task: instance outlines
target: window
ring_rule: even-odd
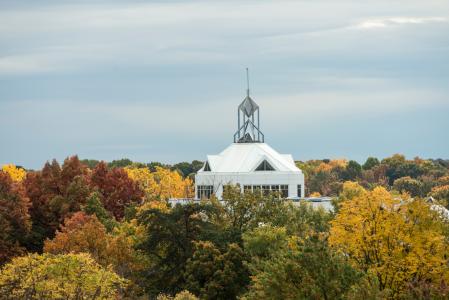
[[[262,185],[262,192],[264,196],[268,196],[270,193],[270,185]]]
[[[287,198],[289,194],[289,186],[287,185],[268,185],[264,184],[266,185],[244,185],[243,188],[243,192],[246,193],[250,193],[252,192],[261,194],[265,196],[269,195],[271,191],[272,192],[277,194],[282,198]]]
[[[287,198],[289,193],[288,185],[280,185],[280,196],[283,198]]]
[[[198,185],[197,188],[197,198],[200,199],[210,199],[210,198],[213,193],[213,186],[211,185]]]
[[[302,193],[302,187],[303,186],[299,185],[297,187],[297,194],[298,192],[297,196],[300,197],[301,197]]]
[[[204,167],[203,171],[211,171],[210,166],[208,162],[209,161],[207,161]]]
[[[254,170],[257,171],[274,171],[274,168],[265,160]]]

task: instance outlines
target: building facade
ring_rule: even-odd
[[[248,88],[246,97],[238,107],[238,129],[234,136],[234,142],[218,155],[208,155],[207,160],[195,176],[196,199],[209,198],[213,194],[221,200],[224,186],[229,185],[239,185],[242,191],[249,191],[265,193],[278,192],[282,198],[304,198],[304,176],[302,172],[296,165],[290,154],[280,154],[266,143],[264,135],[260,130],[259,107],[250,96]]]

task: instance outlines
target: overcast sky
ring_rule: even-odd
[[[345,157],[363,162],[367,156],[385,157],[395,153],[403,153],[408,157],[449,158],[449,1],[414,0],[394,1],[260,1],[70,1],[0,0],[0,164],[13,163],[30,168],[40,168],[48,160],[77,154],[82,158],[110,160],[126,157],[141,162],[159,161],[168,163],[205,158],[206,154],[217,154],[230,143],[237,126],[236,109],[246,94],[245,67],[250,69],[251,94],[261,108],[261,127],[269,144],[280,152],[292,154],[298,160]]]

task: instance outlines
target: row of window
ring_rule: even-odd
[[[200,199],[210,199],[213,193],[213,185],[198,185],[197,188],[197,198]]]
[[[271,192],[278,192],[281,197],[284,198],[288,197],[289,189],[288,190],[288,185],[244,185],[244,192],[246,191],[255,193],[260,192],[264,195],[268,195]]]
[[[282,198],[287,198],[289,194],[289,185],[243,185],[243,192],[254,192],[252,193],[260,192],[264,195],[268,195],[271,192],[278,192]],[[213,185],[197,185],[197,199],[210,199],[213,193]],[[297,185],[298,198],[301,197],[302,189],[302,185]]]

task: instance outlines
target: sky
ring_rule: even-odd
[[[0,164],[12,163],[30,168],[41,168],[45,162],[54,158],[60,161],[69,156],[110,161],[126,157],[139,162],[158,161],[168,163],[205,159],[206,155],[219,153],[231,143],[237,126],[236,111],[246,92],[245,68],[249,67],[251,96],[260,106],[261,128],[269,144],[282,153],[291,153],[296,160],[346,158],[363,162],[368,156],[385,157],[401,152],[408,157],[449,158],[449,1],[421,0],[274,1],[254,0],[200,1],[52,0],[0,0]]]

